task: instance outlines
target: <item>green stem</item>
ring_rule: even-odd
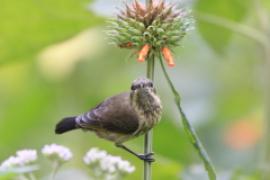
[[[190,141],[197,151],[201,159],[203,160],[205,168],[206,168],[210,180],[216,180],[216,175],[214,167],[211,162],[205,149],[199,139],[195,130],[190,123],[181,106],[181,98],[179,94],[173,84],[168,74],[164,65],[162,56],[159,52],[159,58],[163,73],[173,93],[175,98],[175,102],[179,112],[182,119],[183,125],[184,125],[184,129]]]
[[[21,180],[28,180],[28,178],[23,174],[22,174],[18,176],[18,179]]]
[[[29,173],[28,175],[30,179],[31,180],[36,180],[36,178],[34,174],[33,173]]]
[[[147,78],[151,79],[153,82],[154,78],[154,63],[155,57],[154,53],[151,53],[151,51],[147,60]],[[145,154],[152,153],[152,147],[153,135],[153,131],[151,130],[145,134],[145,139],[144,152]],[[152,176],[151,167],[151,163],[145,161],[144,164],[144,180],[151,180]]]
[[[54,180],[58,170],[59,170],[60,166],[60,163],[58,161],[54,161],[53,164],[53,168],[51,176],[51,180]]]
[[[155,57],[153,53],[150,52],[150,53],[147,59],[147,70],[146,74],[148,79],[154,80],[154,65],[155,67],[154,61]],[[145,154],[152,153],[152,149],[153,135],[153,131],[151,130],[145,134],[144,148],[144,152]],[[152,174],[151,163],[149,162],[144,162],[144,180],[151,180],[152,178]],[[152,2],[152,0],[146,0],[145,3],[146,3],[146,7],[150,5]]]

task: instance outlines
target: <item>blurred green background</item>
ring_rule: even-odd
[[[132,80],[145,74],[145,64],[138,64],[134,57],[130,57],[130,51],[110,46],[105,34],[106,20],[112,16],[121,1],[113,0],[25,0],[21,1],[13,0],[0,0],[0,162],[20,149],[29,148],[40,149],[44,144],[57,143],[70,147],[75,155],[74,160],[64,166],[62,170],[80,169],[87,173],[87,169],[83,165],[82,157],[89,148],[97,146],[115,155],[119,155],[136,165],[136,172],[126,178],[136,180],[142,178],[143,163],[132,156],[118,149],[111,143],[97,138],[93,133],[76,131],[60,136],[54,135],[54,126],[62,117],[82,113],[93,107],[105,98],[124,91],[128,91]],[[264,94],[267,90],[265,83],[267,71],[266,65],[267,57],[261,45],[253,39],[245,36],[238,24],[243,24],[260,32],[270,41],[269,19],[270,11],[270,0],[199,0],[181,2],[193,9],[196,20],[195,30],[191,31],[184,39],[181,46],[174,50],[177,67],[168,69],[170,74],[182,96],[184,109],[199,135],[219,173],[219,179],[257,179],[257,172],[261,164],[263,125],[264,114],[266,108]],[[173,98],[158,65],[155,74],[156,86],[164,105],[164,114],[161,122],[154,130],[154,150],[157,162],[153,164],[153,180],[159,180],[170,179],[203,180],[206,175],[201,166],[201,162],[193,148],[188,141],[182,127],[178,113],[173,103]],[[141,137],[126,144],[139,152],[143,152],[143,137]],[[233,27],[229,27],[231,20],[235,23]]]

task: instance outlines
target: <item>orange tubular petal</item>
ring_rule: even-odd
[[[169,48],[168,47],[164,47],[162,50],[162,52],[163,56],[167,63],[169,67],[174,67],[175,65],[175,63],[171,52]]]
[[[139,55],[137,60],[140,62],[144,62],[148,54],[150,49],[150,45],[146,44],[146,46],[145,44],[141,50],[140,49]]]

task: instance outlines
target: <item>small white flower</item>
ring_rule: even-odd
[[[35,150],[19,150],[21,151],[17,151],[16,154],[17,156],[20,160],[23,165],[25,165],[36,161],[37,159],[37,151]]]
[[[12,156],[10,157],[4,161],[2,163],[0,167],[0,169],[4,170],[7,169],[18,166],[20,165],[19,158]]]
[[[104,171],[110,173],[115,173],[117,170],[117,165],[120,160],[121,162],[121,158],[119,157],[117,157],[109,155],[107,156],[101,160],[100,165],[100,166],[103,172]]]
[[[89,165],[94,164],[101,161],[101,160],[107,156],[107,152],[106,151],[100,150],[97,148],[93,148],[87,152],[83,159],[85,163],[85,164]]]
[[[0,169],[7,169],[17,167],[25,166],[30,164],[36,161],[37,159],[37,154],[36,150],[21,150],[16,152],[16,156],[12,156],[10,157],[1,164]]]
[[[118,165],[118,169],[123,173],[129,173],[129,174],[135,171],[135,167],[130,164],[130,162],[123,160],[119,162]]]
[[[54,160],[58,160],[62,162],[69,161],[72,157],[73,156],[70,150],[66,147],[55,144],[50,144],[52,145],[45,145],[42,149],[42,154],[49,158],[50,159]]]
[[[122,158],[121,157],[108,155],[108,156],[103,159],[102,160],[100,163],[101,168],[103,171],[107,171],[108,173],[112,173],[119,172],[123,174],[127,173],[131,173],[134,172],[135,168],[135,167],[131,165],[128,161],[122,160]]]
[[[134,172],[135,168],[134,166],[133,166],[127,161],[122,160],[122,158],[117,156],[113,156],[107,153],[106,151],[100,150],[97,148],[91,148],[86,154],[83,159],[85,163],[85,164],[89,165],[97,177],[101,176],[105,177],[105,180],[113,180],[120,179],[118,178],[124,176],[127,174]]]

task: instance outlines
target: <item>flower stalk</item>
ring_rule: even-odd
[[[36,180],[36,178],[34,174],[32,173],[27,174],[29,175],[29,179],[32,180]]]
[[[147,78],[152,79],[150,80],[154,81],[154,77],[155,57],[154,53],[150,52],[149,58],[147,60],[147,73],[146,71]],[[146,154],[152,153],[152,148],[153,134],[153,130],[149,130],[145,135],[145,139],[144,152]],[[152,175],[151,168],[151,162],[146,162],[145,160],[144,165],[144,180],[151,180]]]
[[[153,143],[153,130],[149,130],[145,135],[144,146],[144,153],[146,154],[151,153],[153,148],[152,149]],[[149,58],[147,60],[147,73],[146,71],[147,78],[152,79],[150,80],[154,81],[154,68],[155,64],[154,63],[155,57],[153,53],[152,56],[148,56]],[[144,162],[144,180],[151,180],[152,178],[152,174],[151,163],[149,162]],[[146,7],[150,5],[152,2],[152,0],[146,0]]]
[[[51,178],[49,179],[54,180],[58,171],[60,167],[60,165],[58,161],[56,160],[52,163],[53,169],[52,168]]]
[[[186,133],[188,136],[189,140],[193,145],[197,151],[201,159],[203,160],[205,168],[206,168],[210,180],[216,180],[216,175],[214,167],[211,162],[205,149],[199,139],[195,130],[190,123],[188,119],[181,106],[181,98],[179,94],[169,76],[164,65],[162,57],[160,53],[159,54],[159,58],[161,67],[165,77],[169,85],[174,96],[175,103],[180,114],[184,127],[184,129]]]
[[[18,180],[28,180],[28,178],[23,174],[22,174],[18,176]]]

